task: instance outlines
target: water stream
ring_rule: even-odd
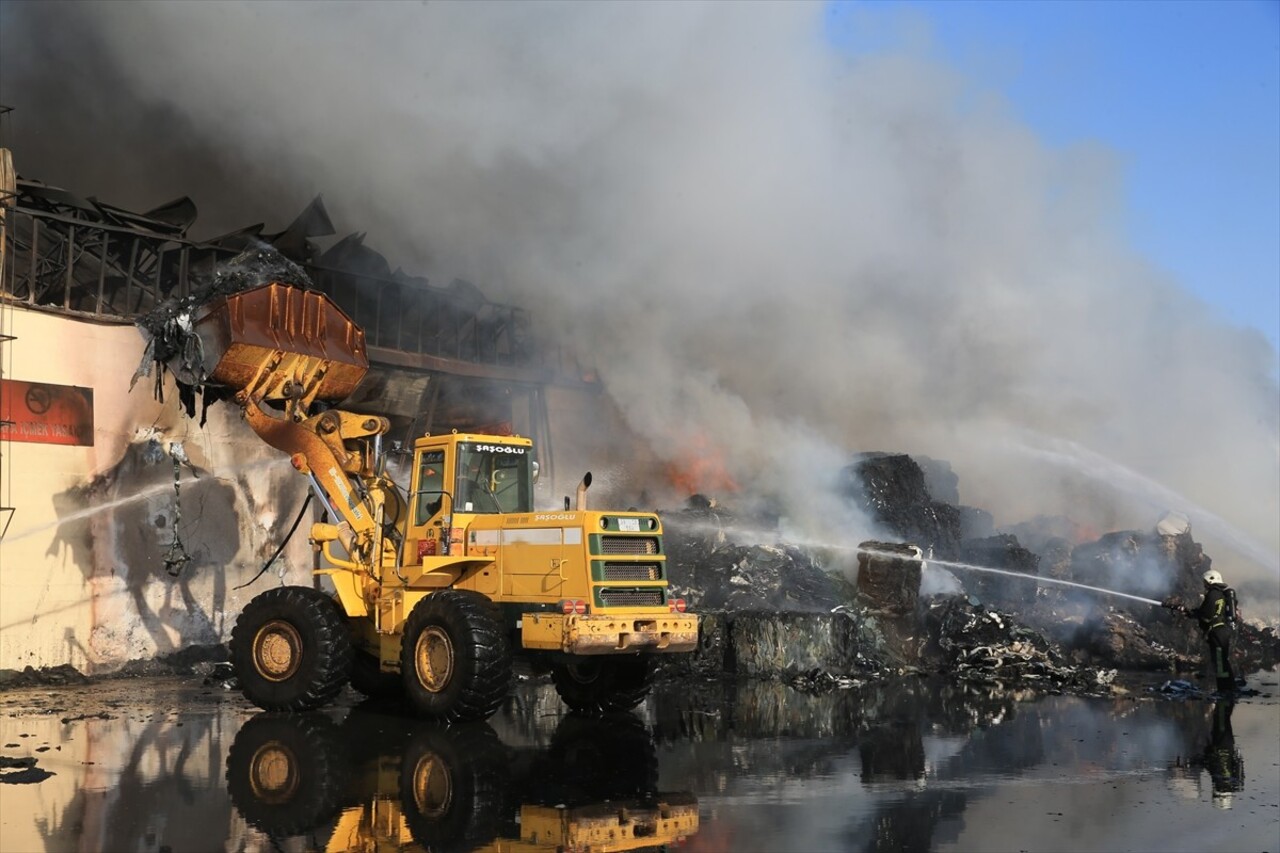
[[[862,553],[893,559],[909,559],[901,553],[867,549],[856,546],[810,540],[795,541],[782,538],[777,531],[755,530],[730,526],[721,526],[708,523],[689,523],[666,521],[667,526],[685,530],[715,534],[721,533],[738,543],[764,546],[785,545],[845,552]],[[983,572],[1027,579],[1040,584],[1049,584],[1065,586],[1106,595],[1129,599],[1157,606],[1162,603],[1158,600],[1091,585],[975,564],[931,558],[926,558],[922,561],[929,565],[969,571]]]
[[[16,541],[52,528],[85,520],[102,513],[109,512],[142,501],[153,499],[174,492],[175,482],[169,479],[151,485],[138,491],[110,501],[93,505],[58,518],[54,520],[19,531],[7,537],[7,541]],[[288,458],[271,460],[265,463],[257,462],[220,468],[217,473],[206,473],[199,476],[192,475],[181,478],[177,481],[178,488],[210,482],[229,482],[233,475],[250,468],[267,469],[281,466],[288,463]]]
[[[1157,600],[1105,588],[1075,582],[967,563],[929,558],[923,561],[930,565],[973,571],[984,572],[1032,580],[1038,584],[1052,584],[1066,586],[1113,596],[1125,598],[1157,606],[1162,603]],[[863,553],[892,558],[902,559],[903,555],[894,553],[863,549]]]

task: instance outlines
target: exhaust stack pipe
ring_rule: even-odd
[[[587,509],[586,497],[586,493],[592,482],[592,474],[588,471],[584,476],[577,489],[576,496],[576,509],[580,511]]]

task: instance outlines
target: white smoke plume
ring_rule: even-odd
[[[1273,578],[1280,549],[1280,419],[1274,350],[1260,333],[1232,327],[1125,244],[1119,161],[1099,147],[1049,148],[994,95],[930,58],[926,47],[852,58],[831,48],[822,31],[822,5],[798,3],[220,3],[6,4],[0,11],[0,100],[16,106],[12,146],[24,173],[123,203],[146,207],[189,192],[218,231],[244,224],[247,215],[287,218],[320,191],[331,210],[406,270],[443,269],[480,283],[489,297],[518,303],[592,359],[632,428],[676,460],[692,435],[711,437],[744,489],[780,493],[793,517],[814,517],[823,533],[851,524],[815,486],[858,449],[923,453],[953,462],[965,502],[991,510],[1000,524],[1057,512],[1107,528],[1151,526],[1164,509],[1200,511],[1249,544],[1244,555],[1206,546],[1225,573],[1237,565]],[[1124,471],[1159,488],[1137,499],[1116,474]]]

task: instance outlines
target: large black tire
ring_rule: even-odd
[[[415,606],[406,622],[402,640],[401,672],[406,694],[415,710],[423,716],[448,723],[485,720],[498,709],[508,696],[512,679],[511,655],[499,608],[483,595],[470,591],[448,589],[433,593]]]
[[[379,661],[371,654],[357,648],[354,653],[350,679],[351,686],[360,693],[372,699],[390,699],[402,697],[404,693],[404,683],[399,673],[390,673],[381,671]]]
[[[484,723],[445,727],[432,723],[416,731],[404,752],[401,766],[400,789],[402,813],[414,839],[430,851],[470,851],[491,841],[497,833],[503,799],[503,781],[507,765],[502,744],[492,729]]]
[[[346,757],[330,719],[315,715],[278,715],[267,713],[250,718],[237,734],[228,753],[226,779],[231,801],[247,823],[275,838],[300,835],[319,830],[336,813],[346,789],[349,773]]]
[[[582,657],[571,663],[555,663],[552,668],[552,680],[557,692],[566,705],[576,712],[590,716],[599,716],[632,710],[646,698],[652,686],[653,670],[650,657],[639,655],[618,656]]]
[[[231,645],[232,661],[244,694],[254,704],[268,711],[299,711],[317,708],[330,702],[349,680],[353,650],[343,616],[332,598],[321,591],[306,587],[290,586],[271,589],[257,596],[244,608],[232,632]]]

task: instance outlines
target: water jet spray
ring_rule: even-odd
[[[967,563],[930,558],[923,561],[923,563],[951,568],[997,574],[1028,579],[1036,582],[1066,586],[1129,599],[1157,606],[1162,606],[1161,601],[1105,588],[1075,582]],[[864,553],[874,556],[903,560],[903,554],[858,548],[859,553]]]
[[[1156,606],[1163,606],[1161,601],[1145,597],[1081,583],[974,564],[926,557],[920,560],[923,564],[1023,578],[1042,584],[1051,584],[1076,588],[1097,593],[1129,599]],[[754,544],[765,544],[765,531],[753,530],[730,526],[709,525],[705,523],[690,523],[672,519],[667,522],[668,526],[696,531],[710,531],[727,535],[738,541],[745,539],[755,540]],[[851,552],[887,559],[897,560],[912,559],[902,553],[824,542],[807,540],[791,542],[797,546]]]

